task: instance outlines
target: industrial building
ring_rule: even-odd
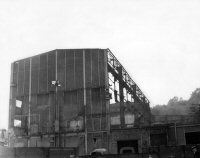
[[[145,96],[138,86],[131,78],[126,70],[109,49],[57,49],[55,50],[13,62],[11,68],[10,96],[9,113],[9,121],[8,144],[10,148],[6,148],[0,149],[2,157],[18,157],[68,157],[89,155],[95,149],[100,149],[105,148],[108,152],[109,156],[114,157],[118,154],[123,158],[123,154],[130,153],[137,158],[141,155],[146,156],[151,155],[154,157],[192,157],[191,145],[200,144],[200,124],[197,120],[190,116],[152,116],[150,110],[149,101]]]
[[[73,149],[79,155],[84,155],[89,154],[94,148],[106,148],[110,154],[125,153],[131,150],[135,153],[141,153],[150,145],[149,132],[146,127],[150,126],[151,120],[149,101],[121,64],[109,49],[57,49],[52,51],[41,54],[13,62],[11,69],[10,95],[9,114],[9,131],[12,131],[9,138],[10,142],[10,147],[47,147]]]

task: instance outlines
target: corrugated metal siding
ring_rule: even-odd
[[[61,87],[58,87],[58,103],[60,107],[60,124],[63,131],[66,131],[69,127],[69,121],[84,115],[83,98],[83,49],[73,49],[67,50],[56,50],[15,62],[13,69],[13,81],[17,86],[17,98],[20,98],[23,102],[23,106],[22,115],[28,115],[28,106],[30,67],[30,60],[31,64],[31,114],[40,114],[40,119],[41,131],[45,132],[47,126],[51,126],[51,132],[53,129],[53,121],[55,118],[54,114],[55,98],[55,87],[51,85],[51,81],[56,80],[56,53],[57,55],[57,79],[61,82]],[[90,131],[97,130],[105,130],[107,126],[105,112],[106,114],[105,93],[105,67],[106,63],[104,50],[98,49],[84,49],[85,53],[86,93],[86,99],[88,127]]]
[[[181,130],[181,128],[177,128],[177,141],[178,145],[185,145],[186,141],[185,143],[185,135],[183,127]]]
[[[83,88],[83,50],[76,50],[75,53],[75,57],[74,55],[75,60],[75,64],[74,62],[75,68],[75,73],[74,71],[75,75],[75,79],[74,83],[75,81],[74,89],[79,89]]]
[[[47,91],[47,62],[48,64],[47,59],[47,54],[42,54],[40,57],[40,61],[39,76],[39,93],[46,93]]]
[[[25,73],[24,71],[25,75],[24,73],[25,78],[24,83],[24,94],[27,95],[28,95],[29,91],[29,87],[30,73],[30,60],[29,59],[25,59]]]
[[[57,68],[57,72],[58,80],[60,81],[61,85],[61,87],[59,87],[59,90],[65,90],[65,71],[66,65],[65,60],[66,62],[65,57],[65,52],[66,51],[62,50],[58,52],[57,61],[58,59]]]
[[[66,76],[66,81],[65,79],[66,86],[66,90],[70,90],[74,89],[75,85],[75,61],[74,63],[75,58],[75,54],[74,50],[67,50],[66,53],[66,72],[65,70]]]
[[[48,84],[47,82],[48,86],[48,92],[53,91],[55,91],[55,88],[52,87],[51,82],[52,80],[53,82],[56,78],[56,76],[55,71],[56,73],[55,67],[56,69],[55,62],[55,58],[56,58],[55,54],[56,52],[54,51],[52,51],[47,54],[48,58],[48,70],[47,68],[48,72],[47,70],[48,76]]]
[[[18,62],[17,69],[18,69],[17,72],[17,94],[19,95],[23,95],[23,89],[24,83],[23,85],[24,81],[24,60],[22,60]]]

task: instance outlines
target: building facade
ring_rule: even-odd
[[[141,128],[150,125],[150,114],[149,101],[121,64],[112,53],[109,49],[58,49],[49,52],[13,62],[11,68],[9,123],[9,131],[13,131],[10,137],[10,146],[15,147],[34,147],[75,148],[79,155],[89,154],[95,148],[106,148],[111,153],[117,153],[129,151],[127,147],[132,147],[135,153],[141,153],[144,147],[149,145],[149,132]]]

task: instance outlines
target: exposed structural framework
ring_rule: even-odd
[[[149,106],[149,101],[137,85],[132,79],[125,69],[113,54],[109,49],[107,50],[108,54],[108,62],[107,67],[108,65],[109,83],[109,91],[112,95],[110,96],[114,96],[114,100],[111,100],[115,103],[120,102],[120,119],[121,125],[125,125],[125,115],[124,117],[125,111],[125,107],[124,103],[127,102],[132,102],[144,104],[148,104]]]
[[[126,92],[126,99],[124,96],[123,100],[124,101],[134,101],[134,100],[139,103],[144,103],[149,104],[149,101],[137,85],[132,79],[128,73],[125,69],[113,54],[108,48],[108,72],[111,73],[114,79],[114,81],[111,80],[111,77],[109,77],[110,81],[112,81],[113,84],[114,82],[114,90],[115,98],[115,102],[118,102],[116,94],[117,94],[116,87],[115,85],[118,80],[119,87],[120,85],[120,89],[122,92],[124,88]],[[112,88],[109,89],[113,90]],[[124,95],[122,95],[123,98]]]
[[[79,155],[89,154],[93,148],[98,148],[102,147],[106,148],[112,153],[120,152],[126,142],[122,142],[130,134],[121,135],[120,132],[129,128],[129,133],[133,133],[132,128],[150,125],[150,114],[149,101],[121,64],[112,53],[109,49],[58,49],[52,51],[28,58],[16,61],[12,63],[10,91],[9,130],[13,131],[10,137],[10,146],[23,147],[63,147],[76,149]],[[145,139],[138,134],[142,131],[137,130],[132,137],[133,141],[130,142],[137,152],[140,152],[139,146]]]

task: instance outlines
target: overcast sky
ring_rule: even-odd
[[[150,101],[152,106],[158,104],[166,104],[170,98],[174,96],[183,97],[183,99],[188,99],[193,91],[200,86],[200,1],[182,0],[99,0],[66,0],[44,1],[38,0],[30,1],[26,0],[22,1],[1,0],[0,3],[0,68],[1,75],[0,80],[1,85],[0,98],[0,128],[7,128],[9,97],[10,73],[11,62],[16,60],[35,55],[58,48],[110,48],[111,50],[126,69]]]

